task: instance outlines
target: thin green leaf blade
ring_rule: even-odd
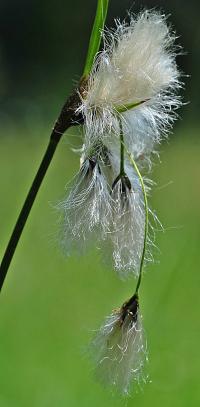
[[[101,41],[102,31],[104,27],[108,8],[109,0],[98,0],[95,19],[94,22],[93,27],[90,38],[88,50],[84,69],[83,73],[83,77],[87,77],[89,75],[93,65],[94,59],[99,49]]]

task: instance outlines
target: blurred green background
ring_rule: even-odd
[[[61,255],[57,241],[57,226],[58,216],[53,206],[64,196],[66,183],[78,169],[78,157],[70,148],[80,144],[80,135],[72,129],[63,138],[39,194],[19,245],[0,298],[0,407],[55,407],[130,406],[179,407],[198,406],[200,398],[199,344],[200,340],[199,316],[200,298],[199,293],[200,191],[199,88],[200,55],[199,51],[200,35],[199,17],[200,3],[196,1],[147,1],[111,0],[107,25],[113,27],[113,18],[126,16],[126,10],[138,11],[142,6],[162,8],[169,16],[179,35],[179,41],[188,53],[177,60],[182,71],[190,75],[186,80],[186,89],[183,93],[185,102],[192,102],[183,107],[170,143],[164,142],[161,147],[161,163],[157,162],[152,175],[157,184],[154,188],[150,204],[155,209],[166,231],[157,233],[156,243],[159,249],[154,253],[155,263],[148,267],[141,291],[141,303],[149,349],[149,360],[148,369],[151,382],[126,402],[112,395],[95,381],[90,363],[84,353],[93,331],[100,326],[105,316],[118,306],[131,294],[135,283],[131,280],[125,283],[120,282],[113,272],[102,265],[98,251],[89,253],[85,257],[64,259]],[[94,0],[80,1],[30,0],[0,0],[0,186],[1,194],[0,217],[0,253],[3,254],[11,230],[44,151],[55,118],[68,93],[81,74],[96,4]]]

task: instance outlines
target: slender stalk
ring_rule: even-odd
[[[58,144],[61,137],[61,135],[56,135],[56,137],[52,136],[50,140],[42,160],[39,168],[32,184],[26,198],[18,218],[14,228],[8,244],[0,266],[0,291],[2,287],[9,267],[17,246],[25,225],[30,212],[36,197],[39,189],[44,178],[47,170],[50,164]]]
[[[139,178],[142,190],[144,202],[145,216],[144,235],[143,249],[142,252],[140,264],[139,274],[135,292],[135,294],[139,294],[138,293],[142,278],[143,267],[145,258],[146,247],[147,245],[148,225],[148,204],[147,195],[145,189],[145,187],[142,175],[141,174],[136,163],[131,154],[127,149],[125,144],[123,143],[126,150],[126,152],[129,158],[130,162],[135,170]]]
[[[122,124],[121,120],[119,120],[120,132],[120,176],[123,176],[125,174],[124,163],[124,140]]]
[[[78,93],[77,88],[69,97],[63,107],[52,131],[48,145],[38,170],[28,193],[18,218],[15,225],[9,241],[4,254],[2,261],[0,265],[0,292],[1,290],[18,243],[36,197],[43,180],[56,150],[58,144],[61,138],[64,133],[70,126],[80,124],[83,118],[75,114],[78,105],[80,102],[80,97],[79,92],[81,93],[82,83],[80,84]]]

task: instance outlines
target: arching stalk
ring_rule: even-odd
[[[143,248],[141,256],[139,274],[136,286],[135,294],[138,294],[139,288],[141,283],[145,256],[147,244],[148,226],[148,203],[147,196],[144,183],[143,178],[135,161],[132,155],[128,150],[124,142],[124,139],[120,136],[120,140],[121,146],[123,143],[124,150],[125,150],[131,164],[137,174],[140,181],[140,183],[143,195],[144,204],[145,216],[144,233],[144,237]],[[120,134],[122,133],[122,126],[120,123]],[[121,119],[120,122],[121,124]]]

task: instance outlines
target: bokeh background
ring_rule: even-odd
[[[135,283],[131,280],[125,283],[120,282],[113,272],[101,264],[98,251],[94,251],[80,258],[72,257],[63,259],[57,241],[57,227],[58,215],[53,207],[64,196],[66,183],[78,169],[78,157],[70,148],[80,146],[80,134],[70,129],[60,145],[40,191],[13,261],[0,298],[0,407],[84,407],[159,406],[186,407],[199,405],[200,395],[199,347],[200,339],[199,316],[200,298],[199,294],[200,280],[199,269],[200,261],[200,164],[199,115],[200,27],[199,23],[200,3],[196,0],[141,1],[111,0],[107,22],[107,26],[113,26],[113,19],[117,17],[124,18],[127,9],[136,12],[144,6],[163,8],[177,31],[186,54],[178,58],[180,69],[191,77],[185,79],[184,101],[189,103],[185,104],[180,112],[181,117],[175,127],[169,143],[165,141],[161,147],[161,161],[155,164],[152,176],[156,182],[151,199],[151,206],[155,208],[165,230],[157,232],[156,243],[159,249],[154,252],[155,263],[148,267],[141,291],[141,303],[149,350],[149,360],[148,369],[151,382],[127,401],[112,395],[98,384],[93,375],[92,366],[85,353],[92,331],[100,326],[105,316],[131,295]],[[0,0],[0,147],[0,253],[3,254],[8,238],[46,146],[49,134],[60,108],[82,71],[91,27],[96,6],[96,0],[81,1],[53,0]]]

